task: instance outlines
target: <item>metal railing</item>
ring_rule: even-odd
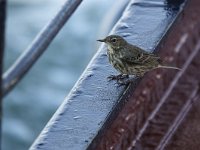
[[[57,34],[66,22],[76,9],[82,1],[83,0],[67,0],[62,7],[55,16],[42,30],[28,47],[21,55],[16,61],[3,75],[2,87],[2,91],[3,95],[6,95],[20,80],[26,73],[37,60],[40,56],[46,49]]]
[[[66,1],[61,8],[57,13],[53,19],[51,20],[47,24],[35,38],[31,44],[28,47],[19,57],[15,62],[3,75],[0,81],[1,88],[0,93],[1,102],[0,107],[1,114],[0,117],[0,128],[1,130],[2,109],[1,104],[2,106],[2,99],[7,93],[11,91],[14,87],[31,68],[33,65],[41,55],[47,48],[66,22],[77,8],[83,0],[66,0]],[[0,0],[0,58],[1,56],[0,71],[0,72],[2,76],[3,60],[4,43],[5,37],[4,35],[5,31],[6,8],[6,0]]]

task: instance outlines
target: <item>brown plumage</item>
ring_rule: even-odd
[[[99,40],[97,41],[104,42],[108,45],[108,47],[107,52],[109,61],[116,70],[120,72],[120,76],[122,76],[122,74],[129,75],[133,75],[141,77],[142,76],[147,72],[154,69],[159,68],[165,68],[176,69],[180,70],[180,69],[175,67],[167,66],[162,65],[162,61],[161,61],[160,57],[152,53],[147,52],[140,48],[129,43],[124,39],[120,36],[116,35],[111,35],[104,38],[106,39]],[[117,76],[112,76],[115,77]]]

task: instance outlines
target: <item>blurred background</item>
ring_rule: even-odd
[[[102,20],[108,14],[110,9],[115,1],[113,0],[84,0],[46,51],[18,85],[14,89],[14,90],[5,97],[3,105],[4,109],[3,120],[3,141],[2,145],[4,150],[27,150],[39,134],[58,107],[62,102],[87,65],[91,58],[97,50],[96,39],[99,38],[99,33]],[[56,13],[64,2],[64,0],[8,0],[6,38],[6,47],[4,61],[4,70],[6,70],[17,58],[30,43],[42,28]]]

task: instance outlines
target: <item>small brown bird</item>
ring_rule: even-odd
[[[115,79],[118,81],[123,78],[128,76],[129,75],[134,75],[138,77],[141,77],[147,72],[154,69],[159,68],[175,69],[180,70],[179,68],[168,66],[162,65],[162,61],[161,61],[160,57],[152,53],[147,52],[142,49],[127,42],[125,39],[118,35],[111,35],[104,38],[106,39],[96,40],[98,41],[106,43],[108,46],[107,53],[109,61],[114,68],[121,73],[120,74],[120,75],[115,76],[113,75],[108,78]]]

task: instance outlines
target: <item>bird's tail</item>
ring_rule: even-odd
[[[180,72],[181,69],[176,67],[170,66],[160,65],[157,67],[155,68],[159,68],[172,69],[179,70]]]

